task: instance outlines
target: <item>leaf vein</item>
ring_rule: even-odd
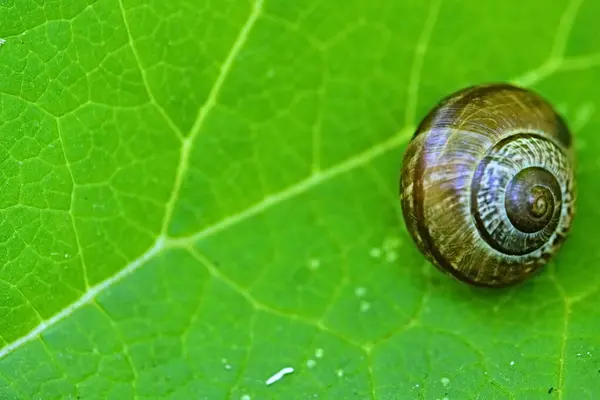
[[[262,8],[263,0],[256,0],[249,16],[246,22],[242,27],[228,54],[220,68],[220,72],[213,85],[204,104],[200,107],[196,119],[188,136],[182,143],[181,154],[172,193],[166,207],[161,234],[165,235],[172,217],[182,184],[185,175],[188,169],[189,159],[193,145],[193,141],[200,131],[209,113],[217,103],[217,98],[224,83],[238,55],[246,41],[253,27],[261,14]]]
[[[418,92],[425,54],[432,35],[433,31],[441,6],[441,0],[433,0],[430,7],[421,33],[416,46],[413,62],[411,67],[407,91],[407,101],[405,117],[405,125],[415,125],[416,111],[418,99]]]
[[[524,74],[517,78],[510,81],[521,86],[531,86],[550,76],[563,68],[566,63],[564,56],[572,28],[583,0],[571,0],[564,11],[559,24],[558,30],[555,36],[551,51],[546,61],[537,68]]]
[[[126,12],[123,4],[123,0],[119,0],[119,4],[121,15],[123,19],[123,23],[128,37],[128,42],[141,75],[144,86],[148,94],[150,100],[160,114],[165,120],[171,129],[177,134],[179,138],[183,139],[184,135],[174,122],[155,98],[150,86],[146,72],[142,65],[142,63],[134,43],[133,38],[128,20],[126,16]]]
[[[569,317],[571,313],[571,308],[572,302],[568,296],[564,288],[556,276],[555,266],[549,270],[550,278],[556,287],[563,300],[564,306],[564,317],[560,340],[560,351],[557,376],[558,382],[558,399],[561,400],[564,394],[564,390],[565,360],[566,345],[568,338]]]
[[[63,155],[65,160],[65,164],[72,182],[71,195],[70,201],[69,216],[74,234],[77,247],[81,261],[81,265],[85,287],[85,291],[89,288],[88,269],[84,258],[83,249],[77,228],[75,222],[75,215],[74,210],[76,186],[77,186],[72,170],[72,166],[67,156],[65,148],[61,125],[59,120],[56,121],[58,136],[59,134],[59,141]]]
[[[230,215],[219,222],[191,235],[167,239],[168,244],[179,247],[189,245],[201,239],[208,237],[261,213],[282,202],[293,198],[342,174],[364,165],[374,159],[396,149],[408,141],[412,133],[412,127],[406,127],[388,139],[373,146],[369,149],[332,167],[310,176],[306,179],[283,190],[270,196],[238,213]]]
[[[196,249],[190,246],[186,248],[190,254],[200,262],[209,272],[212,276],[220,280],[241,296],[257,311],[264,311],[276,316],[290,319],[316,328],[341,340],[351,345],[360,349],[364,349],[364,347],[350,339],[324,325],[321,321],[317,321],[303,317],[300,315],[283,312],[259,301],[246,289],[224,274],[201,253]]]
[[[163,238],[159,238],[152,247],[141,256],[130,263],[125,267],[110,277],[94,286],[90,287],[87,292],[77,300],[69,305],[47,320],[44,320],[33,329],[26,335],[16,340],[0,349],[0,360],[12,353],[14,351],[43,334],[46,330],[60,322],[96,298],[97,295],[115,284],[131,274],[165,248],[165,242]]]
[[[116,337],[122,346],[120,353],[124,356],[124,360],[129,367],[131,371],[132,377],[131,382],[131,386],[132,390],[136,397],[138,392],[137,383],[139,375],[134,361],[131,355],[131,352],[128,345],[118,324],[110,314],[106,308],[97,302],[93,302],[101,314],[102,313],[106,317],[115,333]]]

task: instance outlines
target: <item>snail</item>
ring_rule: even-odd
[[[443,99],[424,117],[406,148],[400,173],[400,198],[405,225],[412,239],[425,258],[439,269],[466,283],[483,287],[507,287],[524,281],[542,268],[559,250],[569,233],[575,210],[575,164],[572,135],[564,120],[545,99],[531,90],[502,83],[494,83],[468,87],[453,93]]]

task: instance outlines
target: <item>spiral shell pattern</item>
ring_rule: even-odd
[[[575,194],[574,161],[571,133],[563,120],[544,99],[531,91],[506,84],[491,84],[466,88],[443,99],[421,122],[406,150],[400,176],[400,195],[405,224],[420,251],[437,267],[461,280],[478,286],[499,287],[513,285],[526,279],[549,261],[563,243],[569,232],[574,213]]]

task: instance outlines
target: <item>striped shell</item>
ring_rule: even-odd
[[[418,248],[432,264],[462,281],[478,286],[503,287],[521,282],[544,266],[562,245],[569,231],[574,213],[575,194],[574,161],[571,135],[564,121],[545,100],[533,92],[506,84],[490,84],[463,89],[442,100],[422,121],[405,151],[400,180],[400,197],[405,223]]]

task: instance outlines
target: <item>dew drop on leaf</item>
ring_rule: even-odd
[[[308,268],[312,270],[316,270],[320,267],[321,263],[322,262],[318,259],[314,258],[310,260],[308,264]]]
[[[367,311],[371,308],[371,304],[369,302],[365,301],[361,301],[360,304],[360,310],[361,312],[365,312]]]
[[[324,354],[324,350],[321,348],[317,348],[315,351],[315,357],[319,359],[320,358],[322,358]]]
[[[369,252],[370,256],[374,258],[378,258],[381,257],[382,252],[380,248],[371,248],[371,250]]]

